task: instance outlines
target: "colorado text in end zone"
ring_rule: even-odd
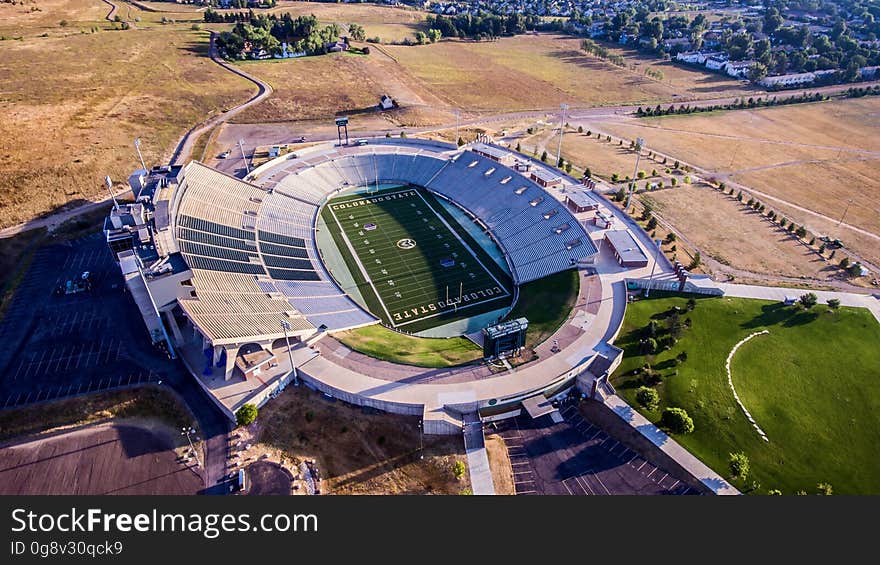
[[[331,210],[339,210],[367,205],[389,200],[413,197],[417,195],[416,190],[401,192],[387,195],[369,198],[360,199],[331,205]]]
[[[430,317],[452,309],[456,307],[461,308],[483,302],[481,298],[487,298],[491,300],[509,295],[510,294],[499,286],[493,287],[467,293],[462,295],[460,304],[457,300],[451,300],[447,301],[443,300],[407,309],[392,313],[393,322],[400,322],[415,321],[426,317]]]

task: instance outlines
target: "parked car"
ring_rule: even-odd
[[[227,150],[218,155],[219,160],[220,159],[224,159],[228,158],[231,152],[229,151],[231,150]]]

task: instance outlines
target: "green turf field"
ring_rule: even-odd
[[[460,318],[469,317],[509,306],[512,298],[510,279],[445,211],[429,192],[416,187],[400,187],[369,194],[345,196],[330,200],[322,212],[324,220],[370,311],[393,328],[413,333]]]
[[[880,494],[880,346],[880,325],[866,309],[842,308],[834,312],[821,303],[807,312],[768,301],[728,298],[697,298],[694,311],[686,312],[687,297],[662,295],[629,304],[617,345],[625,349],[624,360],[611,379],[619,394],[655,423],[666,406],[683,407],[693,419],[696,428],[692,434],[675,435],[675,439],[720,474],[729,478],[728,454],[743,451],[752,462],[749,478],[732,482],[745,493],[762,494],[777,488],[785,494],[815,493],[817,483],[831,483],[835,494]],[[656,340],[664,341],[674,308],[681,308],[680,321],[690,320],[690,326],[670,349],[651,355],[640,344],[652,319],[657,324]],[[643,383],[641,377],[631,373],[649,362],[662,378],[655,386],[662,400],[657,410],[647,410],[636,403],[635,392]],[[765,330],[769,331],[742,345],[731,361],[732,381],[741,400],[770,441],[764,441],[737,406],[726,376],[725,361],[733,346],[748,335]],[[685,361],[675,363],[682,351],[688,353]]]

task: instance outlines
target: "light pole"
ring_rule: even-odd
[[[420,459],[424,459],[423,450],[423,424],[422,420],[419,420],[418,424],[419,434],[419,439],[420,445],[419,447]]]
[[[847,213],[849,208],[853,201],[852,197],[848,201],[847,205],[836,227],[840,227]]]
[[[250,172],[249,167],[245,153],[243,147],[243,141],[241,138],[238,143],[245,166],[247,175]]]
[[[107,187],[114,205],[114,207],[117,211],[119,209],[119,205],[117,201],[113,192],[112,187],[113,183],[111,178],[109,175],[105,177],[105,183]]]
[[[564,129],[566,113],[570,105],[562,103],[560,107],[562,111],[560,125],[560,131],[558,144],[557,155],[557,168],[560,164],[561,156],[561,151]]]
[[[140,138],[135,138],[134,143],[134,145],[140,161],[142,165],[143,170],[147,171],[147,168],[144,162],[140,149],[141,142]]]
[[[460,124],[460,110],[456,109],[454,112],[456,119],[456,136],[455,134],[456,140],[455,139],[456,145],[457,145],[460,138],[459,132]]]
[[[648,297],[650,289],[652,286],[653,277],[657,263],[662,242],[661,238],[654,241],[656,247],[655,249],[654,264],[653,262],[651,273],[649,277],[649,282],[648,286],[645,290],[645,297]]]
[[[624,213],[628,210],[630,203],[631,197],[635,189],[642,148],[644,145],[644,138],[637,138],[636,140],[635,149],[637,153],[637,157],[634,171],[630,185],[626,203],[624,207]]]
[[[198,455],[191,438],[191,435],[196,433],[195,427],[190,426],[188,427],[183,427],[180,435],[186,436],[187,439],[196,462],[197,467],[204,467],[201,463],[199,459]],[[207,484],[207,471],[205,468],[205,480]]]
[[[298,386],[298,377],[297,370],[294,364],[292,356],[291,348],[289,340],[288,333],[287,333],[291,328],[290,324],[286,320],[281,320],[280,324],[283,330],[287,346],[287,348],[290,364],[294,379],[294,386]]]

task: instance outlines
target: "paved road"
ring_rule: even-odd
[[[518,495],[617,495],[700,494],[684,482],[632,450],[595,425],[582,419],[572,403],[562,408],[565,423],[553,423],[547,415],[533,421],[528,415],[497,423],[497,431],[507,446],[514,475],[514,486]]]
[[[188,162],[192,157],[193,145],[204,134],[215,127],[227,121],[239,113],[250,107],[263,101],[273,93],[273,89],[269,84],[254,76],[226,62],[218,55],[215,45],[216,32],[211,31],[209,50],[209,55],[214,62],[229,71],[251,82],[257,86],[258,90],[249,100],[239,105],[209,119],[191,128],[179,141],[171,159],[171,164],[180,164]]]

